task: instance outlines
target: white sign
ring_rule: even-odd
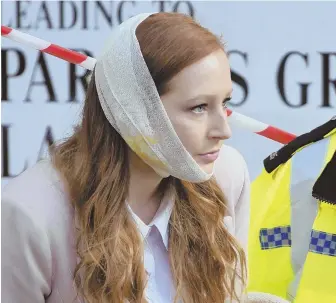
[[[98,55],[112,27],[132,16],[142,12],[177,11],[190,14],[203,25],[224,38],[230,58],[234,88],[232,109],[256,119],[296,134],[306,132],[331,118],[336,114],[336,57],[335,22],[336,2],[257,2],[155,1],[3,1],[2,6],[2,25],[8,26],[62,46],[84,52],[94,57]],[[49,142],[61,139],[71,132],[78,119],[84,97],[83,81],[84,69],[9,40],[2,37],[2,184],[36,162],[45,152]],[[256,178],[262,167],[262,160],[282,145],[244,130],[233,128],[233,137],[227,143],[236,147],[244,156],[248,164],[252,178]]]

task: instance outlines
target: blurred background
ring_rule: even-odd
[[[183,1],[1,1],[1,24],[35,36],[61,46],[85,53],[94,57],[98,56],[112,28],[132,16],[142,12],[175,11],[188,14],[215,33],[223,37],[230,58],[234,91],[231,106],[233,110],[295,134],[306,132],[328,120],[336,114],[336,2],[317,2],[303,1],[299,2]],[[1,41],[2,139],[2,187],[10,179],[46,155],[48,145],[70,134],[78,120],[85,92],[84,85],[84,69],[2,37]],[[246,159],[252,180],[261,172],[263,159],[282,145],[241,128],[233,127],[233,136],[227,143],[237,148]]]

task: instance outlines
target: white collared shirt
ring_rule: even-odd
[[[175,292],[169,263],[168,248],[168,227],[169,221],[173,207],[174,201],[171,197],[165,196],[162,201],[159,208],[150,224],[146,225],[132,210],[130,206],[128,205],[129,210],[144,240],[144,265],[145,269],[148,274],[148,281],[146,289],[146,295],[149,303],[173,303]]]
[[[151,303],[172,303],[174,298],[175,292],[169,263],[168,250],[168,226],[174,203],[174,201],[168,193],[163,199],[159,208],[151,223],[147,225],[129,208],[132,215],[145,242],[144,253],[144,265],[146,270],[149,274],[149,279],[146,290],[147,300]],[[224,223],[228,231],[239,241],[243,248],[247,251],[247,241],[249,221],[249,208],[250,182],[246,166],[246,164],[240,154],[228,146],[224,146],[221,151],[220,157],[216,162],[214,175],[216,180],[226,196],[227,202],[228,214],[224,218]],[[243,289],[235,289],[239,292]]]

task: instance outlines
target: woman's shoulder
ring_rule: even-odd
[[[244,185],[245,182],[249,182],[248,177],[248,172],[247,165],[242,155],[234,148],[225,144],[221,149],[219,157],[215,163],[214,170],[214,176],[220,186],[224,186],[227,190],[231,190],[240,191]]]
[[[61,295],[66,302],[72,302],[73,291],[72,286],[73,272],[76,262],[74,219],[72,209],[64,192],[61,180],[56,170],[49,161],[43,161],[38,163],[10,181],[3,187],[2,198],[2,244],[2,256],[5,265],[2,269],[7,278],[4,289],[4,295],[6,302],[42,302],[43,298],[48,296],[52,302],[63,302]]]
[[[242,155],[235,149],[229,146],[223,146],[220,155],[215,164],[214,176],[218,184],[221,188],[227,200],[228,214],[224,219],[224,222],[228,229],[236,238],[241,244],[245,251],[247,251],[247,244],[249,223],[250,193],[250,179],[246,163]]]
[[[2,189],[2,207],[16,211],[23,214],[28,217],[34,222],[44,228],[48,228],[56,220],[58,216],[63,216],[68,217],[72,211],[61,179],[57,171],[49,160],[42,160],[9,181]]]

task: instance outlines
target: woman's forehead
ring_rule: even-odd
[[[199,95],[222,95],[225,97],[231,94],[232,88],[230,69],[229,62],[224,52],[216,52],[209,55],[197,62],[185,68],[168,82],[168,94],[174,94],[185,95],[184,99],[190,99]]]

